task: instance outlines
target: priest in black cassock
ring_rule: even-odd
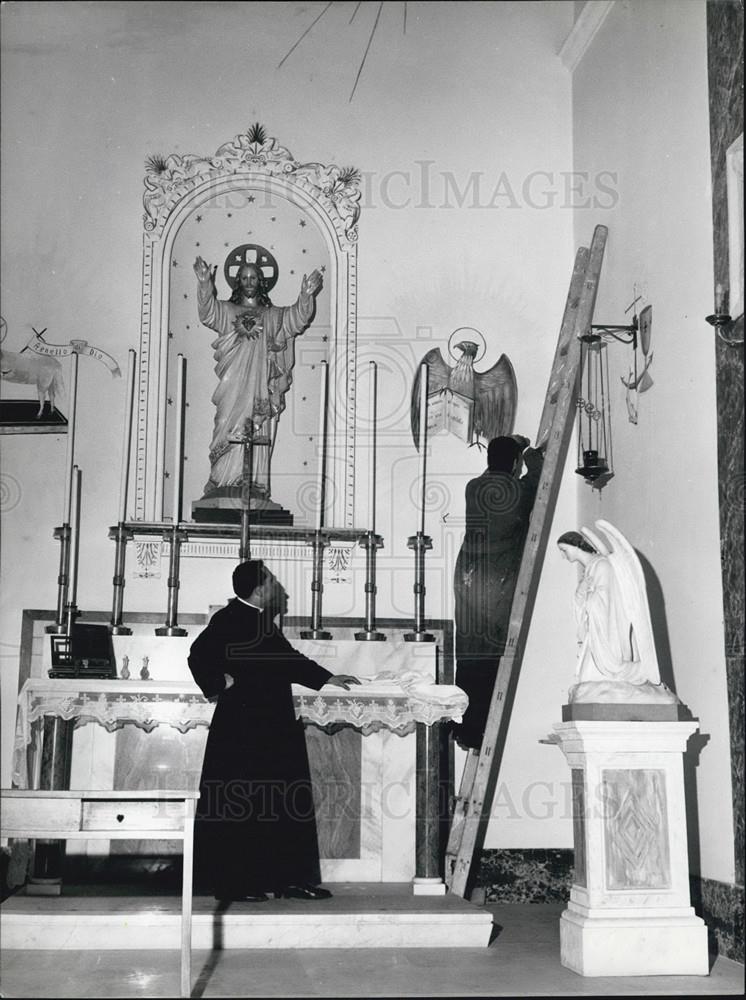
[[[216,613],[191,647],[188,662],[195,680],[206,697],[217,701],[205,748],[195,834],[197,861],[210,877],[218,901],[266,901],[268,892],[291,898],[318,899],[332,894],[319,886],[320,873],[315,814],[303,723],[295,717],[291,686],[293,682],[317,690],[329,683],[348,689],[358,679],[345,675],[334,675],[293,648],[274,624],[274,618],[287,609],[287,593],[259,559],[238,564],[233,574],[234,599]]]

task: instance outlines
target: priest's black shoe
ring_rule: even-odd
[[[224,904],[235,902],[263,902],[268,900],[268,897],[264,892],[240,895],[226,894],[215,894],[215,898],[219,903]]]
[[[280,890],[276,893],[276,897],[314,900],[327,899],[332,897],[332,893],[328,890],[321,887],[306,884],[298,886],[294,885],[288,886]]]

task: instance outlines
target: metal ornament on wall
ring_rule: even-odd
[[[453,434],[470,446],[475,445],[482,446],[480,439],[512,434],[517,406],[517,385],[513,367],[508,357],[503,353],[494,365],[485,372],[477,372],[473,365],[486,353],[486,343],[480,331],[469,327],[460,327],[451,334],[448,345],[449,354],[458,362],[452,367],[445,362],[439,348],[434,348],[424,356],[418,367],[411,394],[410,419],[415,447],[419,448],[420,396],[421,367],[426,365],[428,376],[427,407],[428,437],[443,431]],[[453,353],[454,349],[460,352],[460,356]]]
[[[649,369],[653,360],[653,354],[651,350],[652,324],[652,305],[647,305],[641,311],[639,318],[635,315],[632,326],[633,362],[627,379],[622,377],[621,381],[626,389],[626,402],[629,422],[634,424],[638,423],[638,398],[640,394],[649,390],[654,383],[649,373]],[[638,347],[642,355],[642,367],[638,361]]]

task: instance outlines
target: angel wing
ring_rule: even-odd
[[[634,549],[624,535],[612,523],[600,519],[595,522],[596,528],[609,542],[606,553],[620,588],[624,605],[630,620],[638,650],[641,665],[648,681],[653,684],[660,684],[660,676],[648,604],[646,583],[639,559]]]
[[[427,366],[428,378],[428,398],[448,387],[452,369],[444,360],[439,348],[434,348],[423,357],[418,367],[411,394],[410,414],[411,428],[415,447],[419,450],[419,423],[421,382],[423,365]]]
[[[475,434],[488,439],[498,436],[509,435],[513,433],[517,403],[517,384],[513,367],[508,357],[504,353],[488,371],[481,373],[475,372],[474,379],[475,404],[473,429]]]

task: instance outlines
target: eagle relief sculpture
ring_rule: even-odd
[[[426,353],[418,367],[411,398],[411,427],[415,444],[419,449],[419,404],[423,366],[427,367],[427,431],[428,437],[443,431],[453,434],[470,446],[474,444],[481,445],[480,438],[488,440],[494,437],[512,434],[517,404],[517,384],[512,364],[504,353],[490,369],[482,373],[475,371],[474,364],[479,348],[478,344],[469,340],[464,340],[455,345],[462,355],[453,368],[446,363],[438,347]]]

